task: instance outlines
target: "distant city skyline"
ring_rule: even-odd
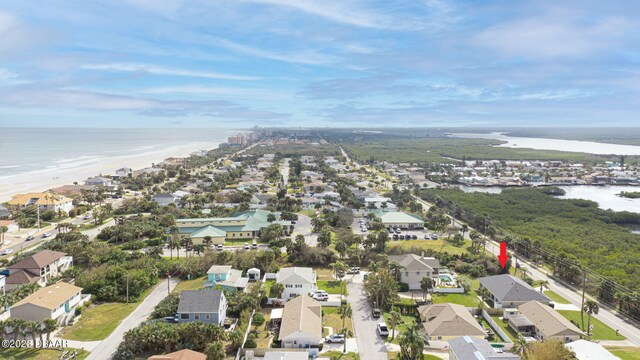
[[[217,1],[128,0],[119,2],[27,0],[0,3],[0,127],[179,127],[246,128],[254,126],[351,127],[424,127],[639,126],[640,106],[640,24],[636,18],[640,11],[640,3],[616,1],[465,1],[419,0],[410,1],[264,0]]]

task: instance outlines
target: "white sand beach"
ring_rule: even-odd
[[[0,177],[0,203],[10,200],[15,194],[44,191],[59,186],[72,184],[77,181],[81,185],[85,179],[102,174],[110,174],[123,167],[129,167],[135,170],[151,166],[153,162],[158,163],[169,157],[180,157],[187,156],[195,151],[204,149],[208,150],[216,148],[221,142],[200,142],[170,147],[160,150],[129,155],[106,158],[102,161],[90,165],[66,168],[55,168],[21,174]]]

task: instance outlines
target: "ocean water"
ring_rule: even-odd
[[[160,153],[168,148],[188,145],[201,146],[204,150],[216,147],[219,142],[225,141],[228,136],[238,132],[233,130],[199,129],[90,129],[0,128],[0,179],[4,176],[90,166],[115,157],[122,157],[145,154],[152,156],[154,152]]]

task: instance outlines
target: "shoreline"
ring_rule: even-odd
[[[0,178],[0,203],[8,201],[15,195],[32,192],[42,192],[63,185],[71,185],[75,182],[82,184],[85,179],[102,174],[114,173],[118,168],[127,167],[136,170],[149,167],[154,163],[158,163],[169,157],[184,157],[198,150],[211,150],[217,148],[223,141],[219,140],[210,142],[196,142],[188,144],[169,147],[158,151],[136,153],[111,157],[97,163],[70,169],[51,169],[12,175]]]

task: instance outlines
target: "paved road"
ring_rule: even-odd
[[[290,158],[285,158],[281,166],[280,171],[281,174],[283,178],[283,182],[284,188],[287,188],[288,186],[289,170],[290,172],[289,166]]]
[[[111,359],[117,348],[122,340],[124,335],[127,331],[136,327],[146,320],[158,303],[167,296],[168,292],[167,285],[167,280],[163,280],[152,291],[134,311],[126,318],[119,325],[111,334],[111,335],[101,342],[95,349],[86,359],[89,360],[107,360]],[[170,288],[172,291],[179,281],[172,277],[170,284]]]
[[[378,321],[384,321],[372,318],[371,313],[371,309],[363,290],[363,274],[355,276],[347,285],[348,289],[347,299],[352,308],[352,321],[360,358],[370,360],[387,360],[387,351],[385,343],[378,335],[376,329]]]
[[[640,346],[640,330],[632,323],[627,321],[622,317],[602,306],[601,306],[598,314],[592,316],[614,329],[618,329],[622,335],[637,346]],[[578,309],[580,309],[582,297],[577,293],[563,284],[554,280],[545,273],[535,268],[529,263],[520,259],[519,263],[527,265],[528,275],[535,280],[546,280],[550,284],[549,288],[566,299]],[[489,252],[497,256],[499,253],[499,244],[494,241],[488,241],[486,248]],[[432,205],[416,197],[417,200],[426,208]],[[515,266],[515,259],[511,253],[509,258],[512,262],[512,266]],[[468,238],[469,231],[473,230],[470,226],[466,236]],[[462,223],[456,220],[456,225],[460,226]],[[586,298],[597,300],[587,295]]]

